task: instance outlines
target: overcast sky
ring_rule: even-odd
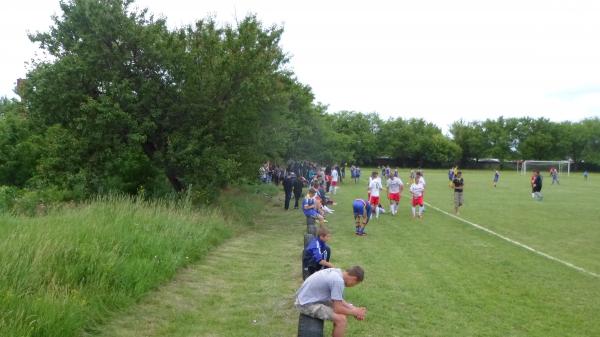
[[[350,110],[379,113],[382,117],[422,118],[436,124],[445,131],[452,122],[459,119],[470,121],[499,117],[546,117],[554,121],[575,121],[600,115],[600,1],[507,0],[497,1],[470,0],[352,1],[331,0],[323,1],[161,0],[137,0],[134,6],[149,9],[151,13],[166,17],[170,26],[179,27],[212,14],[218,21],[231,23],[249,13],[255,13],[264,24],[284,25],[285,31],[281,45],[291,57],[290,65],[300,81],[311,86],[318,101],[329,105],[329,111]],[[0,65],[0,96],[14,97],[12,92],[17,78],[26,76],[26,61],[34,57],[37,47],[27,40],[26,32],[46,31],[51,23],[50,16],[59,12],[58,0],[21,0],[4,3],[0,16],[0,31],[3,50]]]

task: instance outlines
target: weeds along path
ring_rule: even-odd
[[[281,209],[282,201],[278,198],[273,198],[253,228],[225,242],[197,264],[180,272],[172,282],[151,293],[138,304],[99,327],[99,332],[93,336],[117,337],[142,336],[290,336],[294,334],[298,315],[292,306],[295,291],[301,282],[300,271],[300,258],[304,229],[302,214],[296,210],[285,212]],[[287,294],[283,299],[279,294]]]

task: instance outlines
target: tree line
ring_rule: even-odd
[[[600,165],[600,120],[596,118],[574,123],[525,118],[488,120],[481,122],[454,122],[447,137],[437,126],[422,119],[382,119],[375,113],[344,111],[333,113],[316,101],[310,87],[298,81],[288,64],[289,57],[279,44],[284,28],[264,25],[253,15],[233,24],[220,25],[210,17],[181,28],[169,29],[164,18],[156,18],[144,10],[132,9],[132,0],[72,0],[61,2],[62,14],[55,17],[48,31],[29,35],[32,42],[38,43],[46,56],[32,63],[26,78],[15,88],[21,99],[0,99],[0,185],[23,189],[59,191],[63,198],[80,198],[113,191],[159,195],[187,190],[198,200],[210,201],[217,190],[234,181],[255,179],[261,163],[267,161],[284,162],[289,159],[308,160],[324,163],[353,163],[369,166],[384,156],[398,165],[439,167],[486,157],[505,159],[571,159]]]

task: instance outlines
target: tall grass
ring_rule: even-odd
[[[120,196],[99,198],[80,206],[58,210],[42,217],[27,217],[0,215],[0,336],[76,336],[84,330],[90,330],[111,313],[132,304],[145,293],[171,278],[177,270],[198,259],[242,225],[247,225],[250,221],[231,223],[222,214],[221,207],[213,207],[197,210],[184,203],[169,202],[164,200],[147,202],[135,198]],[[257,196],[237,190],[222,197],[219,203],[227,206],[232,219],[251,219],[248,212],[256,212],[261,203]]]

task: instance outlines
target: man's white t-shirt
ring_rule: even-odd
[[[381,183],[381,182],[380,178],[376,178],[372,180],[371,181],[369,187],[371,194],[371,196],[378,197],[380,196],[380,191],[383,187]]]
[[[313,303],[326,303],[334,300],[343,301],[343,293],[345,287],[342,270],[337,268],[327,268],[319,271],[313,274],[306,279],[297,293],[296,304],[299,305],[303,305]]]
[[[392,179],[388,179],[387,183],[388,185],[388,189],[389,193],[395,193],[393,194],[400,193],[400,190],[403,185],[403,184],[402,180],[398,177],[393,177]]]
[[[424,185],[423,184],[419,182],[420,183],[413,183],[410,187],[410,191],[413,196],[414,197],[416,198],[422,196],[423,194],[424,189]]]
[[[332,180],[333,182],[337,182],[338,180],[339,175],[337,171],[338,170],[333,169],[332,172],[331,177],[332,175]]]

